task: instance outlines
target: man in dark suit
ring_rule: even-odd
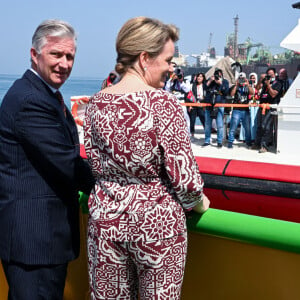
[[[27,300],[42,299],[62,299],[68,263],[79,255],[79,214],[78,191],[89,194],[95,182],[88,166],[80,156],[77,129],[71,114],[64,104],[58,90],[70,75],[76,51],[76,35],[73,28],[68,23],[57,20],[46,20],[38,26],[32,38],[31,59],[31,69],[26,71],[22,78],[16,81],[4,97],[0,110],[0,256],[9,287],[9,299]]]

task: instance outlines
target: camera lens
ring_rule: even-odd
[[[244,84],[245,83],[245,79],[242,77],[240,77],[239,80],[239,84]]]

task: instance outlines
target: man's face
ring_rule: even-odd
[[[274,71],[272,70],[268,70],[267,75],[268,75],[272,78],[275,78],[275,74],[276,75]]]
[[[279,77],[282,81],[283,80],[287,79],[287,71],[285,69],[281,69],[279,72]]]
[[[71,38],[47,37],[47,42],[39,54],[33,47],[31,50],[31,56],[33,63],[32,67],[48,84],[54,88],[59,89],[67,79],[71,72],[73,66],[75,55],[76,49],[74,40]]]

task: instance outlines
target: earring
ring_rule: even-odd
[[[144,71],[147,71],[147,67],[144,67]]]

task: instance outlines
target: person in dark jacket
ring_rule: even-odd
[[[225,103],[225,99],[228,94],[229,90],[229,83],[223,76],[223,71],[220,69],[215,69],[214,75],[207,81],[207,85],[206,102],[212,104],[212,107],[205,110],[205,142],[202,146],[206,146],[210,145],[211,133],[212,123],[212,119],[216,118],[217,128],[217,147],[222,149],[223,135],[224,135],[223,131],[223,127],[224,107],[214,107],[215,104],[220,103]]]
[[[274,115],[276,112],[276,108],[272,108],[268,109],[264,112],[261,106],[258,111],[257,126],[257,132],[256,136],[255,143],[251,148],[255,150],[259,150],[259,153],[264,153],[269,151],[269,147],[274,143],[274,131],[273,133],[274,125]],[[272,67],[267,69],[266,74],[262,74],[256,86],[257,90],[261,89],[260,98],[260,104],[279,104],[280,100],[282,88],[282,81],[276,77],[276,69]]]
[[[31,69],[27,70],[21,79],[18,79],[8,91],[3,100],[0,109],[0,256],[9,287],[8,299],[15,300],[42,299],[63,299],[63,294],[68,263],[79,255],[79,214],[78,191],[89,194],[94,185],[94,179],[88,165],[80,156],[79,139],[74,119],[64,103],[59,90],[71,73],[76,51],[76,35],[74,30],[68,23],[58,20],[46,20],[38,26],[32,38],[31,59]]]
[[[206,86],[206,81],[205,74],[201,72],[197,74],[192,86],[192,90],[194,97],[196,103],[201,103],[205,102],[206,92],[207,87]],[[191,107],[190,114],[190,129],[192,137],[194,137],[195,131],[195,126],[196,118],[199,117],[201,123],[204,129],[205,127],[205,112],[203,108],[204,107]]]

